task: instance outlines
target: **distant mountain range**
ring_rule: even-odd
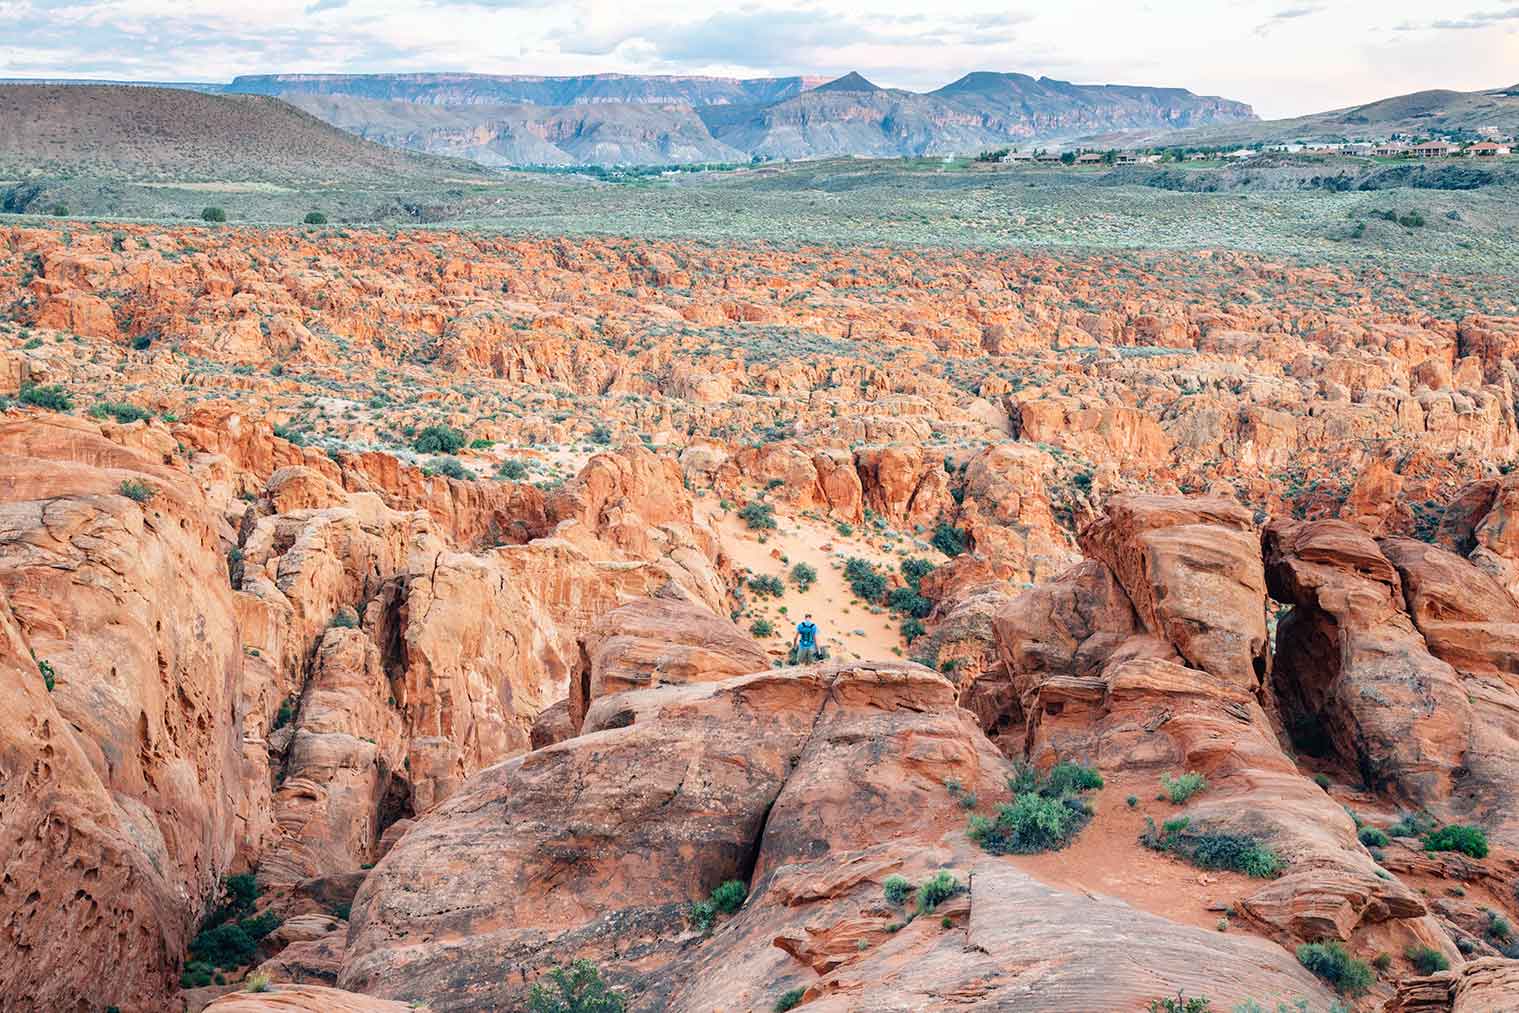
[[[1104,131],[1183,128],[1253,119],[1249,105],[1174,88],[1076,84],[1020,74],[976,72],[928,94],[879,87],[855,72],[831,81],[802,77],[763,79],[617,75],[555,77],[460,74],[281,75],[238,77],[224,91],[276,96],[340,128],[393,147],[466,157],[496,166],[534,164],[648,164],[761,159],[800,159],[847,155],[890,157],[969,153],[995,146],[1053,140]]]

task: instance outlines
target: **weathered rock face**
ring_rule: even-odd
[[[1489,957],[1468,961],[1451,970],[1424,977],[1409,978],[1398,983],[1396,995],[1382,1007],[1382,1013],[1482,1013],[1489,1010],[1504,1010],[1513,1006],[1515,996],[1519,994],[1519,961],[1498,959]]]
[[[354,904],[354,933],[340,982],[345,987],[398,998],[428,995],[438,1008],[472,1009],[507,1003],[544,966],[584,951],[618,955],[602,966],[619,979],[637,978],[650,989],[642,1008],[652,1008],[675,980],[652,973],[693,941],[683,934],[684,907],[727,878],[747,879],[830,848],[958,824],[963,820],[941,787],[945,776],[993,790],[1004,762],[953,706],[953,689],[943,678],[916,666],[896,664],[858,668],[828,667],[761,673],[721,682],[665,687],[604,697],[592,707],[581,736],[482,772],[399,842],[376,868]],[[861,783],[841,776],[867,754],[897,757]],[[877,810],[875,802],[886,787],[905,804]],[[443,946],[418,945],[427,937],[453,939]]]
[[[205,1008],[216,1013],[404,1013],[416,1007],[409,1005],[314,984],[276,984],[264,993],[235,992],[217,999]]]
[[[1354,823],[1287,758],[1259,701],[1247,651],[1197,653],[1218,663],[1219,671],[1184,666],[1180,646],[1164,638],[1172,615],[1201,601],[1205,589],[1220,580],[1214,556],[1197,553],[1190,564],[1172,557],[1164,567],[1166,593],[1155,595],[1156,628],[1150,629],[1111,570],[1093,559],[1012,601],[996,619],[1007,679],[974,691],[982,722],[1023,729],[1021,744],[1005,731],[999,741],[1042,766],[1069,756],[1130,777],[1189,770],[1205,775],[1209,791],[1185,810],[1194,830],[1248,835],[1264,841],[1288,862],[1286,874],[1250,890],[1236,907],[1276,935],[1300,939],[1347,938],[1360,927],[1390,919],[1419,919],[1426,908],[1405,886],[1381,878],[1356,841]],[[1188,626],[1182,644],[1210,646],[1231,641],[1205,638],[1209,630],[1247,630],[1264,609],[1264,590],[1257,582],[1253,600],[1230,581],[1237,611],[1217,610],[1201,638]],[[1153,572],[1147,552],[1155,543],[1129,512],[1118,515],[1129,524],[1125,541],[1110,527],[1098,530],[1107,551],[1142,574]],[[1183,501],[1145,503],[1152,516],[1189,518],[1184,545],[1231,544],[1232,528],[1199,523]],[[1150,593],[1159,581],[1146,581],[1138,586]]]
[[[1249,511],[1228,500],[1147,496],[1114,496],[1108,503],[1106,515],[1081,533],[1082,550],[1101,561],[1117,576],[1147,631],[1173,645],[1186,662],[1245,688],[1257,686],[1266,669],[1265,584],[1255,529]]]
[[[0,963],[6,993],[60,1009],[161,1002],[191,926],[233,858],[240,818],[268,786],[241,782],[239,686],[243,665],[232,597],[205,503],[175,472],[103,438],[99,427],[77,419],[53,418],[41,423],[0,423],[0,590],[7,706],[0,780],[4,794],[0,927],[9,956]],[[130,481],[152,492],[141,502],[122,493]]]
[[[403,759],[402,717],[393,704],[379,649],[358,629],[333,627],[326,632],[319,648],[313,674],[301,700],[284,766],[284,779],[274,796],[274,812],[279,834],[261,858],[258,875],[261,887],[291,887],[309,878],[348,872],[372,860],[382,824],[411,813],[410,788],[399,774]]]
[[[592,703],[602,697],[631,690],[659,686],[721,681],[730,677],[762,671],[771,666],[769,655],[734,623],[689,600],[674,584],[602,615],[581,646],[589,665],[577,668],[570,684],[569,717],[573,728],[580,728]]]
[[[1328,520],[1299,524],[1273,523],[1263,537],[1266,564],[1273,597],[1296,606],[1279,624],[1274,685],[1289,727],[1324,728],[1343,761],[1358,767],[1365,782],[1374,789],[1394,791],[1416,807],[1442,806],[1460,790],[1454,779],[1463,768],[1473,714],[1456,669],[1428,652],[1425,641],[1407,614],[1399,572],[1363,530],[1343,522]]]

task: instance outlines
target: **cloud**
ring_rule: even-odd
[[[1319,13],[1326,9],[1324,5],[1302,5],[1281,10],[1271,15],[1255,28],[1255,35],[1260,36],[1265,36],[1274,28],[1285,22],[1305,18]]]
[[[305,14],[310,15],[326,11],[340,9],[346,7],[350,0],[317,0],[305,8]]]
[[[1478,30],[1492,27],[1506,21],[1519,20],[1519,7],[1512,7],[1507,9],[1484,12],[1474,12],[1461,18],[1441,19],[1425,23],[1405,22],[1395,27],[1394,31],[1407,32],[1430,30]]]

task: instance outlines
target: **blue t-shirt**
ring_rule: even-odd
[[[815,624],[808,621],[804,621],[798,625],[797,630],[799,637],[799,647],[804,649],[815,648],[817,628]]]

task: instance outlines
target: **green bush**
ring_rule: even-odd
[[[1490,851],[1484,829],[1469,825],[1450,825],[1426,834],[1423,843],[1426,851],[1453,851],[1462,853],[1475,858],[1485,858]]]
[[[1061,849],[1068,845],[1091,818],[1091,808],[1081,799],[1072,797],[1050,798],[1032,792],[1019,795],[1011,802],[999,806],[995,819],[972,815],[967,833],[971,840],[992,854],[1027,854]]]
[[[423,470],[426,475],[440,475],[457,480],[472,480],[474,476],[457,458],[450,456],[434,457]]]
[[[73,400],[65,389],[58,385],[37,386],[29,384],[20,389],[18,399],[22,404],[59,412],[70,412],[73,407]]]
[[[623,1013],[627,1005],[622,997],[609,989],[602,979],[598,968],[588,960],[578,959],[568,965],[556,967],[545,976],[550,984],[535,983],[529,994],[527,1006],[529,1013]]]
[[[922,621],[916,618],[910,617],[902,621],[900,628],[901,635],[907,643],[911,644],[926,633],[926,628]]]
[[[790,578],[800,591],[807,591],[817,579],[817,572],[812,566],[804,562],[799,562],[790,569]]]
[[[333,628],[357,628],[359,624],[359,617],[354,609],[344,606],[335,613],[329,625]]]
[[[506,459],[501,462],[497,472],[499,477],[513,481],[519,481],[527,477],[528,471],[527,466],[519,459]]]
[[[761,618],[751,624],[749,630],[752,635],[758,638],[768,638],[774,634],[774,626],[769,620]]]
[[[1146,818],[1147,830],[1140,836],[1141,843],[1153,850],[1175,854],[1202,868],[1209,869],[1225,869],[1244,873],[1254,878],[1274,878],[1286,865],[1270,848],[1250,836],[1220,833],[1189,833],[1190,818],[1180,817],[1164,822],[1158,831],[1152,819]]]
[[[1169,774],[1162,775],[1160,781],[1162,789],[1172,804],[1179,805],[1183,804],[1206,787],[1206,780],[1202,774],[1194,772],[1187,772],[1173,779]]]
[[[270,911],[259,915],[235,921],[228,921],[203,930],[195,936],[190,945],[190,953],[193,960],[214,968],[233,968],[247,965],[255,957],[258,943],[281,924],[278,916]]]
[[[913,587],[898,587],[890,590],[886,598],[886,604],[892,610],[904,613],[913,618],[926,618],[933,610],[933,602],[920,594]]]
[[[858,598],[868,603],[878,602],[886,593],[887,587],[885,578],[875,570],[874,565],[867,560],[856,557],[850,557],[845,564],[844,576],[852,591]]]
[[[780,597],[784,592],[784,585],[780,578],[773,576],[763,575],[749,578],[747,582],[748,586],[758,596]]]
[[[69,207],[61,203],[53,205],[49,210],[49,214],[54,217],[68,217],[70,213]]]
[[[748,890],[747,886],[743,881],[735,880],[729,880],[724,882],[712,891],[710,899],[717,911],[724,914],[732,914],[737,912],[743,905],[747,897]]]
[[[774,508],[771,504],[756,500],[748,503],[738,511],[738,515],[750,530],[774,530],[777,526],[774,516]]]
[[[595,444],[604,446],[608,445],[612,442],[613,436],[612,431],[604,425],[599,423],[592,426],[589,436],[590,440]]]
[[[966,531],[945,522],[938,525],[931,539],[931,544],[941,552],[950,557],[955,557],[966,551]]]
[[[152,412],[129,403],[119,402],[99,402],[90,408],[89,413],[93,418],[111,418],[117,422],[123,424],[150,419],[154,416]]]
[[[1179,989],[1175,998],[1165,998],[1152,1001],[1147,1008],[1148,1013],[1213,1013],[1213,1008],[1210,1000],[1205,997],[1197,997],[1187,998]]]
[[[226,211],[222,208],[214,206],[204,208],[200,216],[204,221],[215,223],[225,222],[227,219]]]
[[[277,423],[272,426],[273,435],[297,446],[304,446],[309,438],[306,433],[292,426]]]
[[[1508,942],[1512,935],[1512,927],[1506,917],[1496,910],[1489,909],[1487,913],[1488,921],[1484,934],[1500,944]]]
[[[1405,952],[1406,958],[1411,962],[1421,975],[1426,976],[1449,969],[1449,960],[1439,951],[1429,946],[1417,945],[1408,948]]]
[[[444,425],[429,425],[421,430],[414,439],[413,449],[419,453],[432,453],[455,454],[465,446],[465,436],[460,430]]]
[[[965,886],[959,882],[957,878],[947,871],[941,870],[917,888],[916,913],[922,915],[933,911],[940,904],[965,890]]]
[[[926,559],[912,557],[901,560],[900,571],[903,577],[915,591],[920,588],[922,579],[934,571],[937,566]]]
[[[1390,837],[1421,837],[1435,828],[1436,824],[1433,818],[1421,813],[1405,813],[1393,824],[1386,829]]]
[[[119,488],[122,495],[140,504],[150,501],[155,496],[155,491],[143,482],[132,479],[127,479],[122,482]]]
[[[894,906],[901,906],[915,887],[903,876],[894,874],[886,878],[883,883],[883,891],[886,901]]]
[[[794,1008],[800,1004],[805,994],[805,989],[798,987],[789,990],[779,995],[772,1009],[778,1013],[784,1013]]]
[[[1056,797],[1072,793],[1100,789],[1105,785],[1102,777],[1095,769],[1066,761],[1060,761],[1053,766],[1037,789],[1041,795],[1048,797]]]
[[[1372,969],[1365,962],[1350,956],[1338,942],[1328,941],[1297,946],[1296,954],[1301,964],[1311,972],[1334,987],[1343,994],[1355,997],[1363,995],[1369,990],[1374,980]]]
[[[36,662],[39,672],[43,679],[45,687],[50,693],[55,689],[55,671],[49,660],[36,660]]]
[[[1386,832],[1374,827],[1362,827],[1358,833],[1358,838],[1361,843],[1369,848],[1374,847],[1385,847],[1391,842]]]
[[[304,217],[303,222],[307,225],[326,225],[328,221],[327,217],[321,211],[310,211]]]

